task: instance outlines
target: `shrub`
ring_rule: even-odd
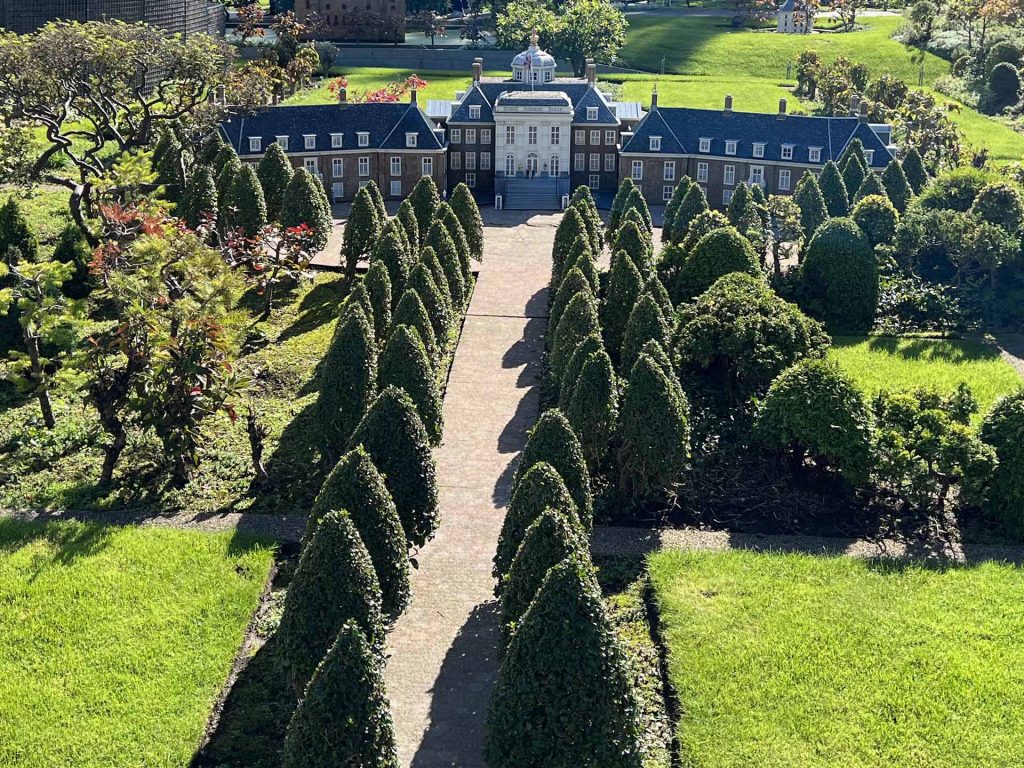
[[[433,367],[436,368],[440,361],[440,352],[429,316],[421,299],[415,290],[407,289],[400,299],[392,318],[392,327],[403,325],[415,329],[421,340]]]
[[[968,211],[981,190],[994,179],[992,175],[980,169],[963,166],[945,172],[935,178],[919,195],[916,204],[926,210],[949,209],[961,212]]]
[[[880,178],[874,173],[868,173],[862,183],[857,189],[852,202],[853,205],[868,196],[880,196],[887,199],[887,192]]]
[[[564,370],[559,389],[558,409],[565,413],[568,409],[576,384],[580,376],[583,367],[590,355],[598,351],[606,352],[605,347],[598,332],[588,336],[577,346]]]
[[[556,293],[549,314],[546,338],[549,344],[553,345],[560,320],[571,300],[579,293],[584,292],[592,295],[592,287],[579,268],[573,267],[566,275]]]
[[[668,345],[669,327],[662,309],[651,295],[645,292],[634,306],[630,315],[623,341],[619,370],[625,372],[631,371],[644,344],[653,339],[664,347]]]
[[[409,395],[395,386],[388,386],[381,392],[370,406],[350,441],[351,448],[362,444],[369,453],[374,463],[383,474],[410,544],[420,547],[431,538],[439,522],[436,470],[426,430]]]
[[[994,68],[999,64],[1004,62],[1017,66],[1021,63],[1021,50],[1017,43],[1009,40],[1002,40],[992,45],[985,58],[985,69],[987,73],[991,73]]]
[[[371,256],[371,267],[374,262],[381,262],[387,270],[393,301],[396,305],[406,287],[409,275],[413,266],[413,260],[396,230],[392,227],[385,230],[375,244]]]
[[[415,291],[419,296],[430,319],[434,335],[438,345],[438,351],[441,352],[447,348],[448,335],[453,323],[451,311],[445,296],[441,292],[428,267],[426,260],[421,259],[412,271],[408,282],[409,288]]]
[[[604,768],[638,768],[642,765],[637,705],[623,653],[609,621],[591,566],[580,560],[566,560],[550,570],[513,636],[497,679],[486,720],[484,756],[490,768],[551,768],[555,766],[600,766]]]
[[[755,426],[756,432],[763,444],[770,449],[788,454],[796,467],[802,467],[805,459],[810,457],[817,466],[834,468],[845,479],[854,484],[866,481],[871,467],[871,431],[869,411],[862,395],[852,380],[833,362],[817,359],[806,359],[784,371],[772,384],[758,410]]]
[[[333,222],[329,205],[321,183],[303,168],[295,171],[285,190],[281,213],[281,225],[287,228],[293,228],[306,224],[311,228],[313,235],[312,251],[317,252],[326,247],[333,227]]]
[[[711,231],[698,242],[681,270],[678,278],[676,294],[680,299],[685,300],[698,296],[713,285],[720,277],[734,272],[738,272],[758,276],[762,275],[759,259],[749,241],[733,228],[729,227]]]
[[[631,312],[643,289],[643,281],[639,271],[628,254],[621,251],[613,254],[606,292],[600,307],[599,315],[605,341],[609,350],[613,352],[613,361],[617,362]]]
[[[1020,97],[1021,83],[1020,75],[1016,66],[1007,62],[1001,62],[992,69],[988,79],[988,105],[991,112],[998,112],[1007,107],[1016,104]]]
[[[90,264],[92,260],[92,252],[79,227],[75,224],[68,224],[60,233],[54,247],[53,260],[65,264],[70,264],[74,266],[74,272],[61,288],[62,293],[70,299],[82,299],[89,295],[92,289],[92,284],[90,274]]]
[[[494,560],[493,574],[499,585],[499,592],[529,526],[547,510],[573,517],[579,525],[578,509],[562,477],[551,464],[539,460],[524,471],[516,481],[499,537]]]
[[[654,300],[656,304],[662,311],[667,323],[671,325],[674,309],[671,299],[661,280],[656,274],[652,274],[643,285],[643,292],[649,294]]]
[[[324,357],[321,369],[319,394],[316,405],[322,452],[327,459],[334,460],[339,456],[373,396],[377,377],[377,357],[373,331],[362,308],[349,302],[337,326],[330,345]]]
[[[849,197],[849,205],[852,205],[856,198],[856,194],[866,177],[867,173],[865,166],[853,155],[847,160],[842,173],[845,188]]]
[[[925,167],[922,159],[916,148],[912,147],[908,150],[901,164],[906,178],[912,189],[915,195],[920,194],[924,188],[928,181],[928,173]]]
[[[342,457],[328,475],[315,500],[307,522],[306,543],[311,541],[321,521],[334,510],[345,510],[349,515],[368,553],[380,586],[382,598],[381,609],[386,615],[397,615],[407,606],[409,598],[409,570],[407,540],[393,500],[387,490],[384,479],[363,447],[359,446]]]
[[[380,660],[356,624],[347,622],[341,628],[326,655],[317,668],[304,697],[292,716],[283,745],[283,768],[332,768],[338,765],[340,755],[349,765],[379,768],[398,768],[399,764],[393,726]]]
[[[381,610],[381,591],[370,556],[347,510],[332,510],[321,519],[312,537],[304,548],[288,591],[276,636],[283,666],[294,690],[301,697],[314,671],[330,647],[343,624],[352,620],[363,631],[370,646],[380,651],[384,640]]]
[[[1024,206],[1019,189],[1011,184],[995,182],[986,185],[979,192],[971,206],[970,212],[987,222],[1000,226],[1012,233],[1016,233],[1021,227],[1024,222]]]
[[[417,223],[418,242],[422,243],[433,220],[436,211],[441,202],[437,187],[433,179],[428,176],[423,176],[416,184],[409,198],[410,204]]]
[[[198,166],[194,171],[186,186],[184,200],[179,209],[187,225],[192,229],[196,229],[207,220],[215,220],[219,208],[216,184],[210,168],[203,166]]]
[[[817,179],[813,173],[806,171],[798,183],[794,193],[794,199],[800,210],[800,220],[805,242],[809,241],[818,229],[828,219],[828,212],[825,199]]]
[[[747,275],[733,274],[722,278],[693,304],[680,310],[673,345],[673,352],[680,369],[680,378],[688,385],[700,385],[702,391],[736,402],[744,402],[751,397],[763,394],[776,376],[792,364],[805,357],[821,357],[829,345],[829,339],[819,323],[806,317],[796,306],[780,299],[764,281]]]
[[[849,219],[840,218],[831,220],[821,227],[812,239],[801,267],[802,293],[809,313],[821,319],[831,328],[845,332],[868,332],[872,326],[879,297],[879,276],[877,262],[868,241],[855,222]]]
[[[646,276],[651,274],[653,267],[652,263],[653,249],[649,232],[643,229],[633,220],[629,219],[622,222],[616,233],[612,247],[612,252],[616,253],[621,251],[628,254],[641,274]]]
[[[375,210],[377,220],[380,225],[388,219],[384,198],[378,185],[374,180],[370,180],[365,187],[369,194]]]
[[[16,249],[25,261],[38,261],[39,255],[37,235],[32,230],[18,203],[14,197],[10,197],[0,208],[0,260],[6,261],[8,252],[12,249]]]
[[[899,216],[894,206],[886,197],[879,195],[869,195],[859,199],[852,212],[852,219],[864,234],[871,247],[891,243],[894,237]]]
[[[607,453],[609,442],[614,434],[617,425],[618,407],[617,379],[610,359],[606,352],[600,350],[592,354],[584,363],[573,389],[566,415],[579,440],[585,457],[591,469],[596,472]]]
[[[674,222],[685,197],[693,183],[688,176],[683,176],[676,186],[663,214],[663,222],[661,238],[663,244],[669,244],[678,242],[674,235]]]
[[[182,165],[182,146],[178,140],[171,131],[165,131],[154,149],[151,161],[153,168],[157,175],[157,181],[164,189],[164,195],[166,199],[180,206],[185,180]]]
[[[824,200],[829,217],[842,217],[848,215],[849,197],[846,187],[839,169],[834,161],[827,161],[818,179],[818,183]]]
[[[466,285],[459,253],[455,242],[441,219],[436,219],[429,229],[425,243],[424,251],[431,250],[436,256],[444,275],[444,280],[447,286],[452,310],[460,314],[466,302]],[[439,214],[446,205],[442,203],[438,210]]]
[[[650,234],[653,228],[652,219],[649,209],[641,191],[638,187],[634,186],[629,192],[624,202],[620,224],[625,221],[630,217],[631,211],[635,211],[639,216],[640,221],[645,231]]]
[[[506,649],[512,633],[533,600],[549,570],[567,558],[571,557],[585,559],[589,556],[589,542],[575,515],[548,509],[529,525],[503,582],[500,600],[500,628],[502,650]]]
[[[229,216],[229,204],[228,197],[234,178],[241,170],[241,162],[235,157],[226,164],[217,177],[216,182],[218,205],[218,216],[217,221],[218,227],[222,230],[228,226]]]
[[[868,169],[868,165],[862,142],[859,138],[853,138],[846,146],[842,152],[837,163],[838,167],[845,169],[851,157],[856,157],[860,167],[864,170]]]
[[[671,223],[672,243],[682,243],[688,235],[691,225],[699,215],[710,210],[703,188],[696,184],[691,184],[684,197]]]
[[[414,328],[403,325],[393,329],[380,356],[378,379],[381,387],[393,385],[403,389],[414,403],[432,444],[439,445],[442,436],[443,426],[442,401],[435,374],[422,341]]]
[[[452,264],[458,264],[458,276],[461,281],[463,289],[463,305],[468,302],[468,297],[473,281],[470,248],[460,221],[451,207],[448,203],[442,203],[438,210],[438,215],[436,221],[443,225],[450,237],[455,247],[455,257]],[[435,246],[435,250],[440,254],[440,250]]]
[[[668,376],[651,356],[642,353],[632,368],[622,401],[619,433],[620,439],[619,458],[620,487],[635,500],[646,499],[673,495],[673,487],[685,470],[690,454],[690,430],[688,402],[678,382]]]
[[[402,229],[406,236],[406,240],[408,244],[408,251],[411,255],[419,252],[421,239],[419,233],[417,217],[411,199],[409,197],[400,204],[396,217],[401,225]]]
[[[419,261],[429,270],[429,274],[433,279],[442,298],[449,311],[453,310],[452,294],[448,284],[445,270],[433,248],[428,245],[421,250]]]
[[[631,178],[627,177],[620,184],[615,196],[610,210],[606,233],[607,238],[609,241],[613,239],[625,210],[626,202],[629,196],[637,188]]]
[[[451,200],[451,206],[460,223],[466,238],[470,254],[477,262],[483,261],[484,235],[482,218],[478,207],[468,187],[463,182],[455,186]]]
[[[603,250],[604,242],[603,225],[592,193],[589,187],[585,185],[579,185],[574,191],[570,201],[570,206],[575,207],[584,219],[590,239],[591,248],[595,253],[599,253]]]
[[[582,215],[576,208],[571,207],[566,210],[565,214],[556,229],[552,251],[552,271],[549,285],[552,291],[557,291],[566,273],[570,269],[575,257],[571,253],[579,240],[586,239],[589,246],[589,238]]]
[[[577,292],[571,299],[559,320],[550,354],[551,369],[556,381],[560,381],[564,367],[580,342],[591,333],[600,333],[596,301],[589,291]]]
[[[591,530],[593,505],[590,479],[579,441],[565,416],[559,410],[551,409],[544,412],[531,430],[525,447],[520,458],[516,479],[538,462],[548,462],[561,477],[573,498],[581,522],[586,530]]]
[[[598,272],[595,257],[586,238],[580,238],[570,251],[566,273],[573,268],[579,269],[587,279],[591,286],[592,292],[596,295],[600,289],[600,276]]]
[[[353,201],[349,216],[345,224],[342,251],[346,277],[350,280],[354,278],[359,260],[369,255],[383,225],[379,220],[375,204],[368,186],[359,189]]]
[[[283,150],[275,141],[269,145],[257,168],[257,174],[265,196],[268,218],[272,221],[277,221],[281,214],[285,191],[293,175],[294,171]]]
[[[887,166],[881,177],[882,183],[886,190],[886,194],[898,212],[902,215],[906,210],[914,193],[899,162],[894,159]]]
[[[986,510],[1017,536],[1024,536],[1024,392],[1019,391],[996,402],[986,417],[981,429],[981,439],[995,450],[998,462],[993,475],[987,501]]]
[[[372,262],[363,282],[372,308],[374,323],[374,335],[376,339],[382,339],[386,336],[391,323],[392,305],[391,287],[387,270],[382,262]]]
[[[691,253],[698,242],[706,235],[715,230],[731,226],[727,217],[718,210],[706,210],[699,213],[691,222],[687,233],[680,246],[685,256]]]

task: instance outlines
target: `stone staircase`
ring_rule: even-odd
[[[560,210],[561,202],[559,194],[559,179],[547,177],[533,178],[535,179],[515,178],[507,179],[504,203],[504,209],[515,210]]]

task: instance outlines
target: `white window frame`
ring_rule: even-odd
[[[601,143],[601,132],[598,130],[592,130],[589,132],[590,146],[599,146]]]
[[[598,120],[599,116],[599,111],[597,107],[587,107],[586,119],[589,121],[594,121]]]
[[[605,130],[605,146],[615,146],[617,143],[617,132],[614,130]]]
[[[649,151],[653,152],[657,152],[661,151],[661,144],[662,136],[650,136],[649,139]]]
[[[697,167],[697,175],[696,180],[701,183],[708,183],[709,165],[707,162],[698,162]]]
[[[315,176],[320,175],[319,166],[317,158],[304,158],[304,169],[308,172]]]
[[[344,177],[344,162],[343,158],[332,158],[332,178],[336,179]]]
[[[588,178],[588,187],[592,190],[596,190],[600,189],[600,174],[590,174]]]
[[[616,153],[606,153],[604,156],[604,170],[607,172],[611,172],[615,171],[616,165]]]
[[[312,150],[316,149],[316,134],[310,135],[304,135],[303,137],[305,150]]]
[[[477,184],[477,176],[475,172],[470,172],[465,175],[465,181],[467,186],[471,189],[475,188]]]
[[[390,183],[390,197],[402,197],[402,182],[399,178],[399,180],[392,180]]]
[[[469,105],[469,117],[472,119],[479,119],[481,116],[481,105]]]
[[[550,126],[550,146],[560,146],[560,126]]]
[[[781,147],[781,154],[780,156],[782,160],[792,160],[794,155],[794,145],[790,144],[783,144]]]
[[[760,186],[763,186],[765,182],[764,166],[751,165],[749,171],[749,177],[748,181],[752,185],[756,184]]]
[[[343,148],[344,142],[344,134],[338,133],[331,133],[331,144],[332,148],[337,149]]]
[[[451,152],[450,155],[450,168],[453,170],[461,170],[461,152]]]
[[[711,139],[703,137],[699,139],[699,152],[704,153],[709,153],[711,150]]]
[[[873,162],[874,150],[865,149],[863,151],[867,165],[870,168]]]
[[[809,162],[816,163],[821,162],[821,147],[808,147],[808,154]]]
[[[673,185],[664,185],[663,188],[663,194],[662,198],[663,202],[667,202],[672,198],[675,188]]]
[[[663,181],[675,181],[676,164],[675,161],[665,161],[663,169]]]
[[[528,125],[527,140],[528,145],[532,146],[536,146],[538,143],[538,127],[533,125],[529,126]]]
[[[723,189],[722,198],[722,205],[729,205],[733,196],[733,190],[727,188]]]
[[[578,172],[585,171],[586,167],[585,154],[583,153],[574,153],[574,170]]]
[[[364,178],[368,177],[370,174],[370,158],[367,156],[362,156],[358,158],[358,173],[359,177]]]
[[[476,171],[476,166],[477,154],[474,152],[465,152],[465,170],[472,171]]]
[[[455,144],[462,144],[462,130],[459,128],[452,128],[450,131],[450,143]]]
[[[418,134],[414,132],[408,132],[405,134],[406,140],[406,148],[417,148],[418,144]]]
[[[779,174],[778,187],[780,191],[789,191],[791,187],[791,172],[787,169],[780,169]]]
[[[590,155],[589,156],[589,172],[599,172],[601,169],[601,155],[595,153]]]
[[[421,176],[433,176],[433,157],[422,157],[421,160]]]
[[[344,198],[344,183],[336,181],[332,183],[332,187],[331,192],[334,203]]]
[[[725,155],[729,156],[733,156],[737,154],[738,140],[725,140]]]
[[[513,125],[507,125],[506,128],[506,144],[513,147],[516,143],[516,127]]]
[[[249,137],[249,147],[250,153],[257,153],[261,152],[262,142],[262,137]]]
[[[488,145],[492,143],[491,133],[491,129],[487,128],[483,129],[480,129],[480,143],[483,144]]]
[[[578,129],[574,131],[574,142],[577,146],[581,146],[585,145],[586,141],[586,131]]]
[[[753,157],[758,158],[763,158],[765,155],[765,144],[759,142],[753,144],[752,153]]]
[[[736,169],[735,165],[729,164],[723,165],[723,184],[727,186],[731,186],[735,185]]]
[[[631,166],[631,173],[630,178],[634,181],[641,181],[643,178],[643,160],[633,160]]]
[[[402,176],[402,160],[400,156],[392,156],[389,163],[390,173],[391,176]]]
[[[369,140],[369,132],[357,132],[357,143],[359,147],[368,147],[370,143]]]
[[[288,136],[276,136],[275,139],[276,143],[280,146],[283,151],[288,152],[289,138]]]
[[[465,136],[465,144],[477,144],[477,129],[466,129]]]

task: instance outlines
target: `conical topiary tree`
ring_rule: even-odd
[[[882,182],[876,173],[868,173],[861,184],[856,191],[852,203],[855,205],[866,197],[874,195],[883,197],[887,197],[887,192]]]
[[[375,327],[375,323],[374,306],[370,299],[369,293],[366,286],[365,281],[360,281],[352,290],[346,300],[348,303],[357,304],[361,307],[367,320],[370,324],[371,330]]]
[[[432,445],[440,444],[443,428],[442,401],[436,377],[425,347],[416,329],[403,325],[393,329],[380,356],[378,380],[381,387],[393,385],[405,390],[416,407]]]
[[[570,206],[575,207],[584,219],[590,238],[592,251],[600,254],[604,246],[604,228],[591,189],[586,185],[579,185],[574,191],[570,201]]]
[[[657,341],[652,339],[645,343],[641,350],[641,354],[651,357],[654,361],[670,380],[675,378],[675,373],[671,361],[665,348]]]
[[[212,168],[215,178],[219,177],[225,166],[233,160],[237,160],[238,156],[232,147],[221,140],[219,144],[219,149],[212,162]]]
[[[210,168],[206,166],[199,166],[194,171],[186,186],[185,197],[180,210],[184,217],[186,225],[195,230],[205,221],[215,221],[218,208],[218,200],[216,184]]]
[[[552,267],[551,278],[549,283],[551,290],[550,296],[552,300],[562,281],[566,272],[571,268],[570,257],[578,241],[585,238],[589,246],[589,238],[584,220],[579,210],[569,206],[556,229],[552,251]]]
[[[378,223],[381,225],[387,220],[388,216],[383,195],[379,187],[374,180],[370,180],[365,187],[368,192],[373,203]]]
[[[556,381],[560,381],[564,367],[580,342],[591,333],[600,333],[600,326],[597,313],[597,304],[592,294],[584,291],[576,293],[570,300],[559,320],[549,358],[551,369]]]
[[[377,356],[373,330],[362,308],[354,303],[348,303],[322,362],[320,377],[320,388],[316,406],[323,455],[333,463],[340,455],[374,395],[377,375]]]
[[[670,496],[674,485],[686,467],[690,452],[690,431],[688,402],[678,382],[667,376],[660,365],[651,356],[641,354],[632,369],[622,401],[620,416],[619,478],[621,489],[636,500]]]
[[[466,286],[459,252],[455,242],[441,219],[436,219],[429,228],[425,244],[427,249],[432,249],[437,258],[443,272],[449,295],[453,312],[460,314],[465,305],[466,295]],[[442,209],[438,207],[439,214]]]
[[[180,205],[184,193],[185,179],[182,156],[183,152],[181,143],[171,131],[165,131],[158,145],[157,150],[163,145],[162,151],[154,151],[152,162],[159,184],[164,187],[164,194],[167,200]]]
[[[389,385],[381,392],[370,406],[349,443],[353,447],[362,444],[369,453],[375,465],[383,474],[410,544],[420,547],[433,536],[439,522],[439,515],[435,464],[430,448],[427,432],[409,395],[397,387]]]
[[[418,253],[420,249],[420,238],[417,217],[410,198],[406,198],[400,205],[396,217],[401,225],[407,237],[409,248],[409,253],[414,254]]]
[[[215,130],[202,141],[199,152],[196,158],[197,164],[213,166],[219,154],[225,150],[232,151],[230,146],[228,146],[219,130]]]
[[[689,231],[691,223],[702,213],[709,210],[708,203],[704,191],[699,184],[694,183],[690,185],[674,217],[671,225],[672,243],[682,243]]]
[[[620,184],[613,201],[609,214],[608,222],[606,230],[606,238],[609,242],[613,239],[625,209],[626,202],[631,192],[635,190],[636,186],[632,179],[627,177]]]
[[[667,323],[671,326],[674,312],[674,308],[670,297],[666,289],[657,274],[652,274],[644,284],[643,288],[643,292],[649,293],[659,307],[662,311]]]
[[[642,229],[632,220],[624,220],[618,229],[612,247],[612,252],[616,253],[622,251],[628,254],[636,267],[645,278],[653,272],[653,250],[650,239],[649,233]]]
[[[863,183],[867,173],[865,166],[862,165],[856,155],[851,155],[842,170],[844,185],[849,196],[849,204],[853,205],[857,191]]]
[[[834,161],[827,161],[818,179],[818,184],[824,200],[829,217],[839,217],[848,215],[849,205],[849,196],[840,170]]]
[[[442,203],[436,220],[443,224],[455,245],[455,249],[460,270],[460,277],[464,287],[465,303],[468,302],[468,297],[473,280],[470,247],[461,223],[451,206],[447,203]]]
[[[234,177],[227,195],[227,209],[226,224],[229,229],[239,229],[247,238],[254,238],[267,224],[267,211],[262,189],[255,171],[251,165],[245,164]]]
[[[550,570],[514,633],[500,669],[487,714],[484,750],[485,763],[492,768],[551,768],[555,766],[600,766],[604,768],[640,768],[643,764],[638,706],[623,652],[611,625],[591,567],[584,559],[567,559]]]
[[[307,525],[306,542],[311,541],[322,519],[335,510],[346,510],[355,526],[372,562],[382,592],[382,611],[387,615],[397,615],[407,606],[409,598],[409,570],[407,540],[393,500],[387,490],[384,479],[363,447],[359,446],[342,457],[328,475],[315,500]]]
[[[872,328],[879,297],[879,275],[877,261],[868,240],[854,221],[846,217],[831,220],[820,228],[808,246],[806,255],[801,265],[801,305],[808,313],[824,321],[830,330],[851,333],[864,333]]]
[[[579,269],[591,284],[592,291],[596,294],[600,289],[600,275],[597,268],[595,257],[587,239],[582,238],[577,241],[570,251],[566,272],[574,268]]]
[[[386,694],[380,659],[356,623],[349,622],[343,625],[315,672],[304,696],[293,714],[284,740],[282,762],[283,768],[336,768],[341,758],[347,765],[367,768],[399,768],[393,723]]]
[[[643,280],[640,273],[627,253],[619,251],[614,253],[605,294],[601,304],[599,315],[605,342],[614,362],[618,361],[630,314],[643,289]]]
[[[407,250],[401,237],[393,227],[387,227],[380,238],[375,243],[370,257],[371,265],[375,262],[383,263],[387,271],[391,288],[392,299],[395,306],[405,289],[414,261]]]
[[[592,472],[597,472],[607,454],[610,441],[616,430],[618,415],[618,393],[617,380],[612,363],[606,352],[598,350],[584,364],[575,386],[566,415],[579,440],[585,457]]]
[[[418,240],[422,243],[433,220],[436,210],[441,202],[437,187],[433,179],[428,176],[423,176],[416,184],[409,198],[410,203],[417,223]]]
[[[630,211],[636,211],[639,215],[645,230],[649,235],[652,231],[653,227],[651,214],[641,190],[635,186],[628,194],[625,200],[622,211],[622,222],[626,219]]]
[[[452,294],[447,279],[445,270],[433,248],[428,245],[420,253],[419,261],[425,265],[438,288],[440,293],[449,309],[452,310]]]
[[[731,225],[739,229],[745,223],[749,222],[754,211],[754,200],[749,186],[744,182],[740,182],[735,189],[727,207],[726,215]]]
[[[237,157],[232,156],[227,163],[223,166],[216,179],[217,194],[219,203],[218,214],[218,223],[223,226],[228,221],[228,196],[235,177],[241,171],[242,165]]]
[[[589,542],[575,515],[547,508],[527,528],[506,577],[503,581],[500,600],[500,629],[502,650],[506,649],[512,633],[536,595],[549,570],[567,558],[574,557],[585,559],[589,556]]]
[[[800,220],[805,242],[808,242],[817,230],[828,218],[826,203],[817,179],[811,171],[806,171],[799,181],[794,193],[794,200],[800,210]]]
[[[675,218],[682,203],[685,196],[693,183],[688,176],[684,175],[674,189],[671,197],[664,210],[661,240],[663,244],[669,244],[678,241],[674,240],[673,229]]]
[[[579,269],[574,267],[566,276],[556,294],[549,313],[548,324],[548,331],[546,339],[552,347],[557,332],[558,324],[569,303],[576,294],[582,292],[592,293],[592,288],[590,283]]]
[[[846,165],[851,157],[856,157],[862,169],[868,169],[868,164],[861,139],[854,137],[846,146],[842,152],[837,162],[838,167],[845,169]]]
[[[52,260],[64,264],[71,264],[74,269],[73,274],[61,285],[61,292],[67,297],[73,299],[83,299],[93,291],[94,283],[90,270],[93,253],[81,230],[76,224],[70,223],[62,229],[55,242]]]
[[[906,210],[914,193],[899,162],[893,158],[887,166],[882,175],[881,180],[887,195],[898,212],[902,215]]]
[[[500,594],[501,587],[529,526],[548,509],[575,519],[577,525],[581,525],[577,507],[563,479],[550,463],[540,461],[532,465],[516,482],[499,537],[494,561],[493,574],[498,583],[496,592]]]
[[[600,351],[608,354],[599,334],[595,332],[586,337],[576,348],[564,370],[559,389],[558,408],[564,413],[568,410],[576,384],[579,379],[583,368],[590,355]]]
[[[369,554],[348,512],[343,510],[332,510],[321,518],[313,535],[304,548],[287,593],[279,627],[276,634],[282,665],[295,692],[301,697],[312,675],[344,623],[352,621],[363,631],[370,645],[381,651],[384,638],[381,609],[381,589]]]
[[[322,251],[327,245],[333,226],[331,211],[322,184],[304,168],[299,168],[293,174],[284,192],[280,220],[281,225],[286,228],[293,228],[306,224],[312,231],[311,251],[317,252]]]
[[[632,370],[633,366],[641,352],[642,347],[650,340],[656,340],[663,348],[668,345],[669,327],[662,309],[650,293],[643,293],[633,308],[628,321],[620,355],[620,371],[625,373]]]
[[[353,201],[350,213],[345,225],[342,249],[342,255],[346,278],[350,280],[354,278],[359,260],[369,254],[383,225],[379,218],[378,212],[368,186],[359,189]]]
[[[443,353],[447,348],[449,333],[452,327],[452,314],[447,301],[440,291],[425,262],[421,260],[415,267],[410,275],[408,283],[409,288],[415,291],[420,298],[429,318],[438,347],[438,352]]]
[[[274,142],[267,149],[257,168],[257,174],[263,189],[266,201],[268,218],[272,221],[277,221],[281,215],[285,192],[294,172],[293,168],[280,145]]]
[[[698,296],[713,285],[717,279],[732,272],[739,272],[755,275],[762,275],[760,261],[749,241],[732,227],[715,230],[704,236],[694,247],[690,256],[680,271],[676,293],[680,298],[687,300]]]
[[[440,357],[440,352],[429,316],[421,299],[415,290],[407,289],[403,294],[397,305],[392,317],[392,329],[402,324],[415,329],[421,340],[432,366],[436,370]]]
[[[579,441],[563,413],[555,409],[549,409],[542,414],[530,432],[526,445],[522,453],[516,477],[520,477],[537,462],[548,462],[562,478],[576,504],[581,523],[589,531],[592,525],[593,511],[593,502],[589,475]]]
[[[911,147],[907,152],[901,163],[904,174],[912,190],[915,195],[920,194],[929,179],[929,175],[921,157],[916,148]]]
[[[385,338],[391,325],[392,305],[392,300],[390,280],[387,269],[382,262],[371,262],[370,267],[363,281],[373,313],[375,339],[380,340]]]
[[[453,191],[451,202],[451,207],[460,222],[468,244],[471,257],[480,263],[483,259],[484,235],[482,218],[478,206],[467,185],[460,182]]]
[[[9,198],[0,209],[0,260],[6,260],[9,251],[16,249],[24,261],[38,261],[39,255],[39,248],[38,239],[14,196]]]

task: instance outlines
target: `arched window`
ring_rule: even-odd
[[[505,172],[507,176],[512,177],[515,175],[515,156],[511,153],[506,155],[505,162]]]
[[[559,176],[560,170],[560,159],[558,155],[552,155],[550,159],[549,170],[550,176],[555,177]]]

